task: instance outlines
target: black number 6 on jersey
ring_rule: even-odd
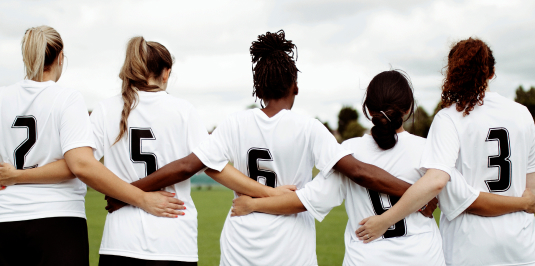
[[[27,128],[27,138],[15,149],[14,154],[14,161],[16,169],[22,170],[23,169],[27,169],[34,168],[38,166],[37,164],[32,166],[24,167],[26,157],[29,152],[37,141],[37,122],[34,116],[17,116],[11,128]]]
[[[130,158],[133,163],[145,163],[145,176],[149,175],[157,170],[157,156],[153,153],[142,152],[142,140],[155,140],[155,138],[151,128],[130,128]]]
[[[258,148],[252,148],[248,150],[248,155],[247,164],[249,177],[256,181],[259,181],[259,179],[263,179],[266,182],[263,184],[274,188],[276,185],[276,173],[272,171],[266,170],[260,170],[258,165],[259,161],[272,161],[273,159],[269,150],[270,149]]]
[[[494,167],[498,167],[498,178],[494,180],[484,180],[490,192],[502,192],[506,191],[510,188],[511,182],[511,173],[512,167],[509,158],[511,154],[510,149],[510,142],[508,130],[505,128],[490,128],[487,136],[486,141],[498,141],[498,156],[488,156],[488,168]]]

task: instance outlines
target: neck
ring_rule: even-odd
[[[396,133],[400,133],[405,131],[403,126],[402,126],[396,130]]]
[[[269,100],[266,107],[262,109],[261,110],[269,117],[271,117],[275,115],[284,109],[291,110],[291,109],[293,105],[293,97],[284,97],[284,98],[273,100]],[[295,95],[290,95],[293,96]]]
[[[44,82],[52,80],[52,81],[57,82],[57,75],[56,71],[54,71],[55,69],[52,70],[43,72],[43,77],[41,82]]]

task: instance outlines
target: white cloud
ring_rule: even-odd
[[[121,85],[118,74],[123,61],[126,42],[131,36],[142,35],[147,39],[162,42],[176,58],[169,90],[172,94],[190,101],[197,107],[208,129],[217,124],[231,113],[242,109],[253,102],[251,65],[248,50],[251,43],[260,34],[285,28],[287,38],[295,42],[298,48],[299,92],[294,109],[298,112],[318,117],[335,125],[337,112],[342,105],[351,105],[359,109],[367,83],[379,72],[391,67],[404,69],[412,79],[419,104],[431,112],[440,98],[441,72],[450,44],[454,41],[476,35],[488,42],[494,51],[497,62],[497,78],[492,83],[491,87],[511,99],[518,84],[535,85],[535,16],[535,1],[418,1],[347,1],[343,0],[285,1],[102,1],[81,2],[62,0],[38,1],[7,1],[0,2],[0,86],[13,83],[23,78],[23,68],[19,42],[28,27],[46,24],[56,28],[64,39],[68,65],[60,82],[64,85],[81,90],[90,109],[100,100],[118,93]]]

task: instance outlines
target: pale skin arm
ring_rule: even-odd
[[[362,226],[355,232],[360,240],[364,240],[364,243],[369,243],[384,234],[389,227],[418,209],[421,204],[438,195],[448,182],[449,176],[446,172],[435,169],[429,169],[423,177],[410,187],[397,204],[381,215],[368,217],[360,222]],[[526,190],[522,198],[501,196],[488,193],[481,193],[477,200],[467,209],[468,212],[479,215],[490,216],[495,216],[518,211],[533,211],[535,198],[530,190]],[[496,204],[492,206],[488,205]]]
[[[39,168],[24,170],[25,171],[33,171],[28,174],[23,174],[23,179],[32,181],[39,180],[33,183],[45,183],[44,180],[55,182],[70,179],[75,174],[79,179],[99,192],[111,195],[140,208],[156,216],[167,217],[177,217],[177,214],[182,214],[177,210],[179,207],[179,200],[174,198],[172,193],[163,192],[151,193],[146,193],[120,179],[94,158],[92,149],[89,147],[81,147],[67,151],[64,155],[65,160],[61,160]]]
[[[260,212],[279,215],[293,214],[301,212],[306,211],[306,209],[300,200],[295,192],[290,193],[286,193],[275,197],[259,198],[254,199],[248,196],[241,196],[233,200],[233,204],[231,212],[231,216],[239,216],[246,215],[252,212]]]
[[[68,180],[75,178],[65,161],[62,159],[45,165],[41,167],[31,169],[21,170],[16,169],[13,165],[6,163],[0,164],[0,185],[5,186],[9,186],[17,184],[53,184]]]

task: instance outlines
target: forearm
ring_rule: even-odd
[[[384,170],[371,164],[367,164],[355,159],[351,154],[341,159],[333,168],[345,175],[359,185],[372,190],[390,195],[401,197],[411,185],[393,176]],[[424,202],[420,207],[426,204]]]
[[[301,212],[306,211],[306,209],[299,199],[296,193],[295,192],[291,193],[288,193],[273,197],[263,198],[259,198],[253,199],[252,207],[253,211],[266,213],[271,214],[278,214],[280,215],[293,214]]]
[[[212,169],[208,169],[204,172],[208,175],[213,179],[219,183],[241,194],[248,195],[252,197],[258,198],[265,197],[269,197],[273,188],[263,185],[245,175],[228,163],[221,172]]]
[[[514,212],[522,211],[526,210],[529,203],[527,198],[519,197],[514,197],[504,196],[483,192],[481,192],[477,199],[465,210],[472,214],[489,217],[498,216]]]
[[[449,175],[442,171],[434,169],[430,169],[423,177],[410,187],[395,205],[387,211],[381,215],[391,225],[392,225],[410,214],[415,212],[439,194],[448,181],[449,179]]]
[[[181,182],[190,178],[194,174],[201,170],[204,166],[200,160],[192,153],[191,154],[181,159],[172,162],[159,169],[155,172],[146,177],[132,183],[131,184],[139,188],[144,191],[154,191],[159,190],[168,186]]]
[[[19,174],[16,180],[17,184],[23,183],[42,184],[53,184],[61,182],[67,180],[75,178],[74,174],[70,170],[66,162],[62,159],[45,165],[41,167],[23,170],[17,170]]]

